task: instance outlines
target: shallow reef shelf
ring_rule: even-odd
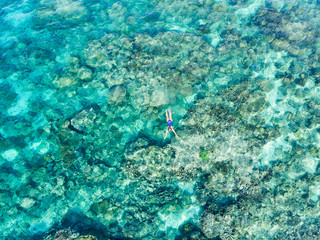
[[[112,239],[318,239],[319,233],[318,221],[320,188],[319,161],[320,125],[320,39],[320,1],[242,0],[210,0],[110,1],[42,0],[38,1],[1,2],[0,41],[0,98],[0,239],[86,240]],[[170,108],[173,114],[173,125],[179,139],[171,132],[163,139],[167,127],[165,111]]]

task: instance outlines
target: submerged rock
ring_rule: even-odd
[[[108,201],[106,200],[101,201],[103,202],[96,203],[91,206],[92,211],[94,211],[97,215],[100,214],[105,214],[108,210],[110,206]]]
[[[151,96],[150,106],[154,107],[158,107],[162,105],[166,105],[169,104],[169,98],[168,94],[164,91],[160,90],[157,90],[153,92]]]
[[[94,126],[94,122],[96,118],[96,115],[92,108],[89,110],[84,110],[80,112],[73,118],[72,118],[70,122],[72,127],[77,130],[81,132],[89,132],[92,130]]]
[[[70,77],[66,77],[56,78],[53,82],[53,83],[56,87],[60,89],[68,87],[70,87],[77,84],[78,83],[76,78],[75,78],[71,76]]]
[[[108,95],[108,102],[109,104],[118,105],[122,103],[125,99],[126,95],[126,88],[122,86],[114,86],[110,91]]]
[[[56,231],[45,237],[45,240],[97,240],[97,237],[96,237],[92,235],[82,235],[76,231],[71,229],[72,228],[69,228],[65,229]]]
[[[92,71],[90,69],[82,67],[82,68],[79,69],[77,74],[78,76],[81,80],[85,80],[87,81],[91,80],[92,76]]]
[[[96,240],[98,239],[94,236],[90,235],[83,235],[85,236],[81,236],[75,240]]]
[[[71,229],[71,228],[67,228],[69,229],[59,230],[45,237],[45,240],[74,240],[79,238],[80,234],[74,230]]]

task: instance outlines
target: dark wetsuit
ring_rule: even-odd
[[[172,126],[173,121],[172,120],[168,120],[167,124],[168,122],[168,131]]]

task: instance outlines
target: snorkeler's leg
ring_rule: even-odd
[[[172,126],[172,130],[177,138],[180,139],[177,134],[173,128]]]
[[[172,113],[170,108],[169,111],[169,118],[172,122],[173,121],[172,118]]]
[[[168,111],[166,109],[166,115],[167,123],[169,119],[168,115]]]
[[[164,139],[166,139],[168,132],[168,131],[167,129],[165,135]]]

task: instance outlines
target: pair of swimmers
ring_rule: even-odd
[[[167,110],[166,111],[166,117],[168,125],[164,139],[166,139],[167,135],[169,131],[173,131],[176,137],[179,138],[174,129],[173,128],[172,123],[173,125],[172,114],[171,109]]]

